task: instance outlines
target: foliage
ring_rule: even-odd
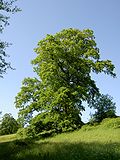
[[[94,108],[96,110],[94,114],[92,115],[91,120],[94,122],[101,122],[103,119],[108,118],[116,117],[115,113],[116,107],[114,101],[113,103],[113,98],[109,95],[108,94],[106,95],[100,94],[96,96],[94,100],[90,105],[89,103],[89,106]]]
[[[25,123],[29,123],[32,117],[32,113],[36,111],[39,112],[42,110],[39,104],[40,94],[41,90],[39,89],[42,88],[40,80],[39,80],[36,78],[25,78],[23,82],[22,83],[21,92],[19,92],[16,98],[16,104],[17,104],[16,106],[18,109],[20,105],[20,109],[18,115],[18,120],[21,125],[21,127],[23,127],[27,124]]]
[[[14,6],[14,2],[18,0],[0,0],[0,12],[1,10],[0,17],[0,33],[3,33],[4,27],[7,27],[5,26],[9,25],[9,20],[10,16],[8,15],[13,14],[16,12],[20,11],[20,9],[16,6]],[[2,77],[3,73],[5,73],[8,68],[11,68],[11,66],[9,62],[6,62],[6,57],[8,56],[5,51],[6,47],[10,46],[9,45],[7,42],[3,42],[0,38],[0,77]]]
[[[108,118],[104,119],[101,123],[101,127],[106,128],[114,128],[112,129],[120,128],[120,117],[116,117],[118,118]]]
[[[7,112],[2,118],[0,125],[0,135],[4,135],[16,133],[19,127],[19,125],[16,120],[15,120],[11,114],[7,114]]]
[[[65,29],[60,32],[53,35],[47,35],[44,39],[39,42],[37,47],[34,51],[37,53],[37,57],[32,61],[33,66],[38,78],[25,78],[22,84],[21,90],[16,97],[15,103],[17,108],[19,109],[19,118],[25,123],[29,123],[37,127],[35,128],[40,131],[46,130],[59,130],[60,132],[72,130],[79,128],[82,124],[80,115],[85,108],[83,105],[83,101],[90,103],[99,92],[99,90],[91,76],[91,71],[97,74],[102,72],[109,75],[115,77],[114,66],[110,60],[106,60],[104,61],[100,59],[100,55],[99,50],[96,45],[95,38],[92,30],[87,29],[82,31],[75,29],[69,28],[71,29]],[[32,114],[38,112],[38,114],[33,120]]]
[[[26,128],[19,128],[17,132],[17,137],[21,139],[21,138],[24,139],[31,139],[35,138],[36,134],[35,135],[35,131],[33,127],[28,127]]]
[[[84,124],[86,125],[83,125],[81,129],[84,131],[88,131],[93,130],[97,128],[97,126],[95,126],[88,124]]]

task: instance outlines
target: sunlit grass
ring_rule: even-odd
[[[10,135],[6,135],[0,136],[0,143],[5,142],[7,142],[12,141],[16,139],[16,134],[12,134]]]
[[[5,136],[0,137],[0,160],[39,160],[37,159],[44,160],[120,160],[120,128],[115,128],[105,127],[109,124],[108,123],[107,121],[105,126],[105,123],[95,127],[85,126],[84,125],[82,129],[69,133],[64,133],[50,138],[33,141],[19,140],[15,139],[15,135]]]

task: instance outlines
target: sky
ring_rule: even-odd
[[[18,0],[16,4],[22,9],[22,11],[11,16],[10,21],[10,25],[5,28],[4,32],[1,36],[1,39],[6,41],[12,43],[12,44],[6,51],[10,56],[8,60],[10,61],[15,70],[8,70],[3,79],[0,79],[0,111],[2,111],[2,116],[6,113],[11,113],[16,119],[18,111],[15,107],[14,103],[15,97],[20,90],[21,84],[25,77],[33,77],[37,75],[34,72],[30,61],[36,57],[34,49],[39,41],[43,39],[48,34],[55,34],[63,29],[72,28],[76,28],[81,30],[86,29],[92,29],[96,38],[97,47],[100,49],[101,59],[110,59],[115,66],[115,71],[117,75],[117,78],[113,78],[107,75],[102,74],[98,75],[94,75],[93,79],[95,80],[97,85],[100,89],[100,92],[104,94],[108,94],[112,96],[113,100],[116,104],[116,114],[120,116],[120,100],[119,96],[120,82],[120,65],[119,67],[120,56],[120,0],[36,0]],[[84,112],[82,117],[83,121],[88,121],[91,110],[88,108],[86,108],[86,112]]]

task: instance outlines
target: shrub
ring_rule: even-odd
[[[36,133],[35,132],[34,127],[29,126],[25,128],[20,128],[17,133],[17,137],[19,138],[26,139],[32,139],[36,137]]]
[[[117,129],[115,128],[120,128],[120,117],[116,118],[108,118],[104,119],[101,123],[101,126],[104,128],[112,128]]]
[[[83,125],[81,129],[84,131],[88,131],[93,130],[97,128],[97,126],[94,126],[86,124],[87,125]]]

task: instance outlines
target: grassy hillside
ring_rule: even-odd
[[[95,127],[91,127],[86,125],[81,129],[77,131],[75,131],[71,133],[66,133],[58,135],[54,137],[45,139],[32,142],[34,141],[19,140],[15,139],[15,135],[5,136],[1,136],[0,139],[0,160],[39,160],[37,159],[44,160],[96,160],[120,160],[120,118],[116,119],[112,119],[103,121],[101,125]]]

